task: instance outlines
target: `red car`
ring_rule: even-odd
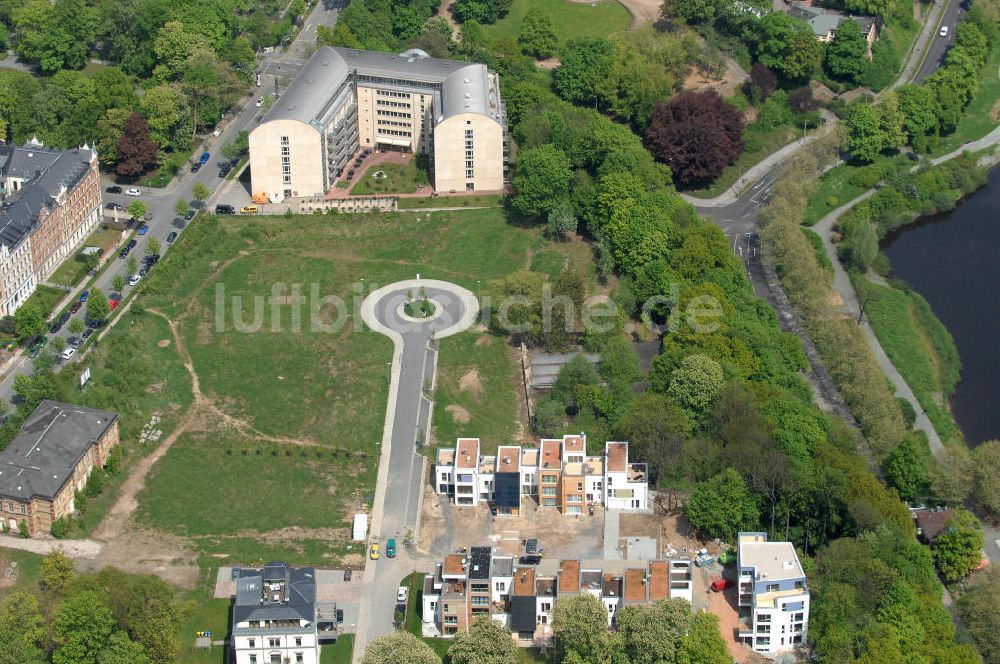
[[[120,302],[120,300],[112,299],[111,298],[108,302],[110,310],[114,310],[118,305]]]
[[[80,302],[75,302],[70,308],[70,314],[74,314],[78,312],[82,306]]]
[[[715,581],[711,584],[711,590],[714,592],[721,592],[733,585],[731,581],[724,579],[720,579]]]

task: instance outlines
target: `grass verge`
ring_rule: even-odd
[[[615,0],[595,0],[589,3],[579,3],[566,0],[514,0],[507,15],[492,25],[483,26],[483,31],[491,41],[504,37],[515,39],[519,36],[523,19],[530,7],[541,7],[551,16],[554,31],[561,47],[569,40],[578,37],[603,37],[626,30],[630,23],[630,15],[623,5]]]
[[[736,182],[741,175],[776,151],[782,148],[796,138],[796,131],[794,127],[784,126],[767,131],[758,130],[751,126],[745,133],[744,137],[748,147],[740,156],[735,163],[725,168],[722,173],[709,188],[689,191],[685,193],[698,198],[712,198],[724,192]]]
[[[499,205],[502,197],[496,194],[478,194],[474,195],[464,195],[448,196],[444,195],[414,198],[399,198],[397,202],[399,209],[450,208],[467,207],[472,208],[491,207]]]
[[[980,87],[979,92],[962,114],[955,132],[940,139],[934,154],[938,155],[950,152],[965,143],[982,137],[994,129],[999,123],[990,116],[992,111],[1000,112],[997,106],[1000,95],[1000,43],[996,43],[980,75]]]

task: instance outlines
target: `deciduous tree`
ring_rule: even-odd
[[[554,29],[551,15],[539,6],[532,6],[524,16],[518,41],[526,54],[539,58],[549,58],[556,52],[557,40]]]
[[[557,649],[560,659],[570,656],[579,657],[582,662],[606,662],[610,651],[610,643],[607,626],[607,612],[600,599],[588,593],[561,598],[553,607],[552,616],[552,628],[556,638]]]
[[[467,631],[456,636],[454,643],[448,650],[448,659],[451,664],[515,664],[519,661],[518,648],[510,634],[509,630],[487,616],[474,621]]]
[[[722,390],[725,383],[723,370],[717,361],[703,354],[694,354],[684,358],[677,369],[672,373],[666,394],[679,406],[696,419],[704,413]]]
[[[948,523],[944,532],[939,535],[932,544],[932,551],[936,565],[946,581],[953,583],[969,575],[980,563],[984,539],[982,527],[977,518],[970,512],[960,507]]]
[[[730,468],[708,480],[697,485],[686,507],[686,514],[692,525],[707,537],[733,541],[738,532],[756,528],[759,522],[759,513],[756,501],[742,477],[734,469]]]
[[[404,662],[408,664],[441,664],[441,660],[430,646],[408,632],[404,631],[399,631],[394,633],[376,638],[368,644],[362,659],[362,664],[400,664]]]
[[[562,49],[561,65],[555,70],[553,77],[553,88],[560,97],[569,101],[583,105],[595,104],[609,98],[612,69],[615,59],[615,45],[605,38],[575,38],[568,41]]]
[[[132,178],[138,177],[157,164],[157,159],[159,147],[150,137],[149,125],[144,115],[134,112],[129,115],[122,128],[121,136],[116,146],[117,158],[116,172],[123,177]]]
[[[14,314],[15,326],[16,333],[19,340],[24,340],[29,339],[41,333],[45,328],[46,319],[44,310],[41,305],[29,302],[20,306]]]
[[[57,646],[52,655],[52,664],[97,664],[99,654],[108,642],[115,627],[115,621],[104,597],[94,591],[86,590],[66,598],[57,612],[53,624]]]
[[[86,305],[86,316],[88,320],[96,322],[105,320],[110,312],[110,309],[106,295],[99,289],[92,289],[89,294]]]
[[[991,440],[981,444],[973,450],[973,485],[972,496],[977,503],[994,515],[1000,515],[1000,440]]]
[[[563,150],[551,144],[547,144],[523,151],[518,158],[513,184],[516,192],[511,202],[514,208],[527,217],[539,217],[545,215],[568,196],[569,186],[573,176],[570,161]]]

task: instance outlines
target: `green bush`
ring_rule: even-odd
[[[27,521],[20,521],[19,524],[19,538],[26,539],[30,537],[30,533]]]
[[[72,520],[68,517],[62,517],[53,521],[51,528],[51,533],[54,538],[58,539],[62,539],[68,536],[73,526]]]

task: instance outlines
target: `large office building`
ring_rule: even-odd
[[[768,542],[766,532],[740,532],[737,537],[738,577],[738,604],[740,612],[739,638],[759,654],[769,657],[792,651],[806,642],[810,607],[810,595],[805,574],[792,542]]]
[[[432,183],[436,191],[495,191],[503,189],[506,142],[506,119],[497,75],[482,64],[431,58],[418,49],[396,54],[321,46],[248,137],[253,195],[265,195],[271,200],[324,195],[361,150],[394,150],[425,154],[430,158]]]
[[[96,228],[101,219],[101,195],[97,153],[86,145],[70,150],[47,149],[40,141],[33,139],[22,146],[0,146],[0,171],[3,199],[0,211],[0,315],[12,315],[36,289],[38,284],[46,280]]]

